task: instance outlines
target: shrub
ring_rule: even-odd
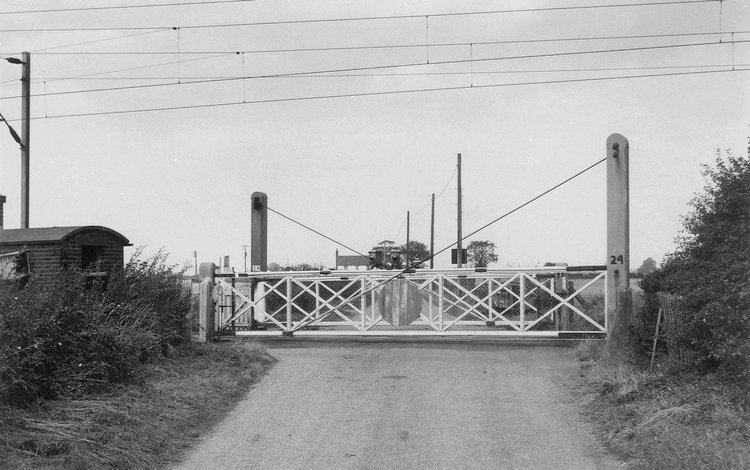
[[[684,220],[684,231],[677,239],[678,249],[667,257],[662,268],[644,278],[641,285],[650,298],[640,314],[641,322],[653,331],[658,305],[653,304],[655,291],[665,291],[676,295],[680,298],[678,307],[685,321],[684,339],[697,354],[698,363],[708,369],[720,369],[730,375],[744,379],[750,379],[750,270],[750,157],[736,157],[729,152],[724,156],[717,154],[715,167],[703,169],[707,182],[703,193],[695,197],[691,203],[693,210]]]
[[[84,272],[75,270],[61,271],[52,283],[43,283],[32,277],[26,285],[7,283],[0,285],[0,400],[16,405],[25,405],[37,399],[50,399],[61,395],[72,396],[104,390],[112,384],[129,380],[140,364],[159,356],[166,344],[178,344],[186,327],[190,299],[183,293],[178,274],[164,263],[166,257],[162,251],[147,261],[138,261],[139,250],[120,273],[113,275],[106,290],[95,288]]]

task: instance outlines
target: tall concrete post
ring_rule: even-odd
[[[251,197],[252,202],[251,217],[251,252],[250,256],[251,260],[251,271],[267,271],[267,194],[260,192],[254,192]]]
[[[631,315],[629,297],[630,293],[629,274],[630,269],[629,256],[629,144],[626,138],[618,134],[612,134],[607,140],[607,255],[606,314],[607,332],[609,340],[616,340],[626,338]]]

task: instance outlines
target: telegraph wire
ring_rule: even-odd
[[[443,188],[437,195],[434,200],[437,200],[443,194],[450,184],[455,176],[457,172],[457,167],[455,167],[454,171],[446,184]],[[432,199],[424,206],[418,211],[410,216],[415,217],[425,210],[432,202]],[[401,233],[407,222],[404,220],[399,228],[397,234],[393,237],[394,241]]]
[[[457,172],[457,166],[456,168],[455,166],[454,171],[448,181],[439,193],[438,193],[435,197],[436,202],[445,191],[453,180]],[[431,199],[427,204],[426,204],[418,211],[413,214],[412,213],[412,217],[415,217],[424,211],[427,207],[431,205],[432,201]]]
[[[158,112],[176,110],[201,109],[234,106],[248,104],[264,104],[346,98],[394,95],[401,95],[415,93],[438,92],[474,89],[557,84],[568,83],[583,83],[590,82],[648,78],[671,77],[732,72],[743,72],[750,71],[750,68],[721,70],[680,72],[658,74],[650,74],[623,76],[569,79],[480,85],[427,88],[359,93],[323,95],[300,97],[261,99],[263,100],[240,101],[174,106],[144,108],[125,110],[90,112],[54,115],[46,117],[37,116],[31,118],[32,120],[45,119],[54,119],[111,115],[119,115],[152,112]],[[10,123],[21,119],[11,119]]]
[[[234,23],[184,25],[179,27],[183,29],[200,29],[281,25],[323,23],[371,21],[387,20],[410,19],[430,17],[448,17],[540,12],[603,9],[635,7],[679,5],[710,3],[715,3],[721,0],[680,0],[671,2],[664,1],[636,3],[602,4],[514,9],[421,14],[370,16],[342,18],[328,18],[266,21]],[[110,27],[97,27],[19,28],[2,28],[0,32],[61,32],[84,31],[124,31],[166,29],[178,26],[176,24],[171,26],[132,26]]]
[[[523,55],[437,61],[428,64],[424,62],[417,62],[371,66],[285,73],[200,80],[186,81],[179,83],[164,83],[136,85],[56,92],[57,95],[63,95],[139,89],[175,86],[176,85],[192,85],[254,79],[262,79],[303,76],[344,72],[368,71],[431,65],[445,65],[472,62],[483,62],[537,58],[560,57],[593,54],[627,52],[668,49],[689,47],[721,45],[717,42],[704,42],[702,43],[695,43],[672,45],[651,46],[611,49]],[[154,65],[144,66],[72,77],[77,78],[148,68]],[[202,58],[190,59],[183,62],[202,60],[224,56],[232,54],[224,54]],[[159,66],[175,64],[176,62],[158,64]],[[748,43],[750,40],[741,40],[736,43]]]

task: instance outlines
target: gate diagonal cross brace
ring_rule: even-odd
[[[322,302],[322,305],[306,315],[299,321],[294,324],[298,324],[303,322],[320,312],[324,306],[330,307],[332,313],[336,313],[342,319],[356,328],[359,329],[356,323],[344,315],[339,310],[342,304],[335,306],[330,303],[338,298],[344,300],[343,296],[339,295],[343,292],[360,281],[355,279],[338,291],[335,291],[325,284],[319,281],[312,281],[328,290],[334,296],[327,300],[322,298],[309,288],[296,280],[292,281],[304,290],[294,297],[295,299],[302,295],[305,291],[316,297],[316,300]],[[352,305],[353,309],[364,316],[364,309],[359,309]],[[317,317],[310,325],[312,325],[323,320]],[[298,305],[293,303],[300,311],[305,311]]]
[[[339,306],[340,307],[344,305],[349,304],[360,298],[361,298],[369,292],[373,291],[379,287],[384,285],[397,278],[394,276],[388,278],[382,282],[378,283],[372,278],[373,286],[369,290],[360,293],[356,293],[350,296],[342,302]],[[289,331],[293,332],[297,331],[302,328],[312,324],[315,322],[306,323],[300,322],[294,327]],[[334,312],[331,310],[323,313],[323,319]],[[316,319],[317,322],[321,319]]]
[[[557,305],[542,316],[528,325],[530,326],[524,329],[528,331],[528,330],[559,308],[566,306],[575,312],[580,316],[589,322],[601,331],[604,331],[604,327],[600,325],[583,312],[569,302],[595,282],[605,276],[605,273],[600,273],[595,277],[579,289],[565,298],[561,297],[552,290],[540,283],[539,281],[532,277],[527,277],[530,281],[536,284],[543,290],[559,301]]]

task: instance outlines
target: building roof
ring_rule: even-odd
[[[8,229],[0,230],[0,245],[38,244],[51,243],[60,243],[69,238],[81,232],[92,230],[103,231],[115,236],[121,240],[123,246],[131,246],[129,240],[119,233],[111,229],[101,226],[72,226],[70,227],[53,227],[18,229]]]

